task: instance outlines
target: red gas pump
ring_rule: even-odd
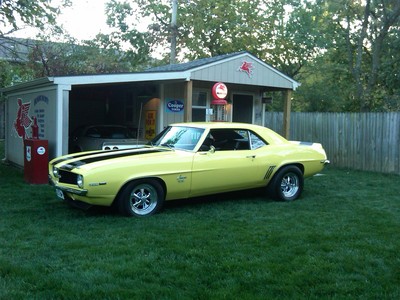
[[[214,98],[211,102],[211,107],[213,110],[212,121],[227,121],[226,110],[227,101],[225,99],[227,95],[228,91],[226,85],[220,82],[219,82],[215,84],[214,85],[212,89],[212,94]]]
[[[38,140],[38,128],[36,118],[34,118],[34,123],[32,126],[32,139],[24,139],[24,178],[26,182],[33,184],[48,184],[48,140]]]

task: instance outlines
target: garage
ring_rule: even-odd
[[[247,52],[240,52],[202,59],[186,63],[158,67],[137,73],[47,77],[9,87],[2,90],[2,94],[6,97],[6,131],[5,160],[15,165],[24,166],[23,141],[32,136],[32,128],[37,125],[39,139],[48,140],[49,159],[74,151],[71,147],[69,138],[73,131],[82,126],[96,124],[122,125],[129,127],[136,137],[142,142],[150,140],[168,124],[176,122],[203,121],[226,121],[243,122],[264,125],[265,100],[263,96],[270,91],[283,91],[286,96],[288,105],[285,109],[290,111],[290,93],[299,86],[297,82]],[[212,89],[217,82],[223,82],[228,91],[225,104],[221,107],[214,105]]]

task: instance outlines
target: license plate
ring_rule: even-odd
[[[63,191],[59,189],[56,189],[56,193],[57,197],[61,200],[65,200]]]

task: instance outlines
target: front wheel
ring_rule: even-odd
[[[126,216],[136,216],[140,217],[152,215],[160,210],[163,204],[165,195],[162,187],[156,180],[148,179],[144,179],[142,180],[134,181],[128,184],[123,190],[118,199],[118,206],[120,213]]]
[[[267,190],[270,195],[275,198],[285,201],[292,201],[300,197],[303,189],[304,181],[303,175],[301,171],[298,167],[294,166],[286,166],[277,172],[273,178],[268,186]]]

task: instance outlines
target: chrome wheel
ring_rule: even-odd
[[[298,167],[293,165],[289,165],[281,168],[274,176],[267,186],[267,191],[269,195],[280,200],[287,201],[292,201],[300,197],[303,189],[304,180],[302,171]]]
[[[130,196],[131,209],[135,214],[140,215],[145,215],[150,213],[156,207],[158,200],[158,196],[157,191],[152,185],[148,184],[140,184],[133,190]]]
[[[292,173],[287,173],[282,179],[280,187],[281,191],[285,198],[290,198],[294,196],[298,192],[300,184],[299,178],[296,174]]]
[[[126,185],[119,196],[118,201],[118,208],[120,212],[124,215],[129,216],[135,216],[142,217],[146,216],[151,215],[159,211],[162,207],[164,200],[164,190],[160,183],[156,180],[152,179],[145,179],[141,180],[133,181]]]

